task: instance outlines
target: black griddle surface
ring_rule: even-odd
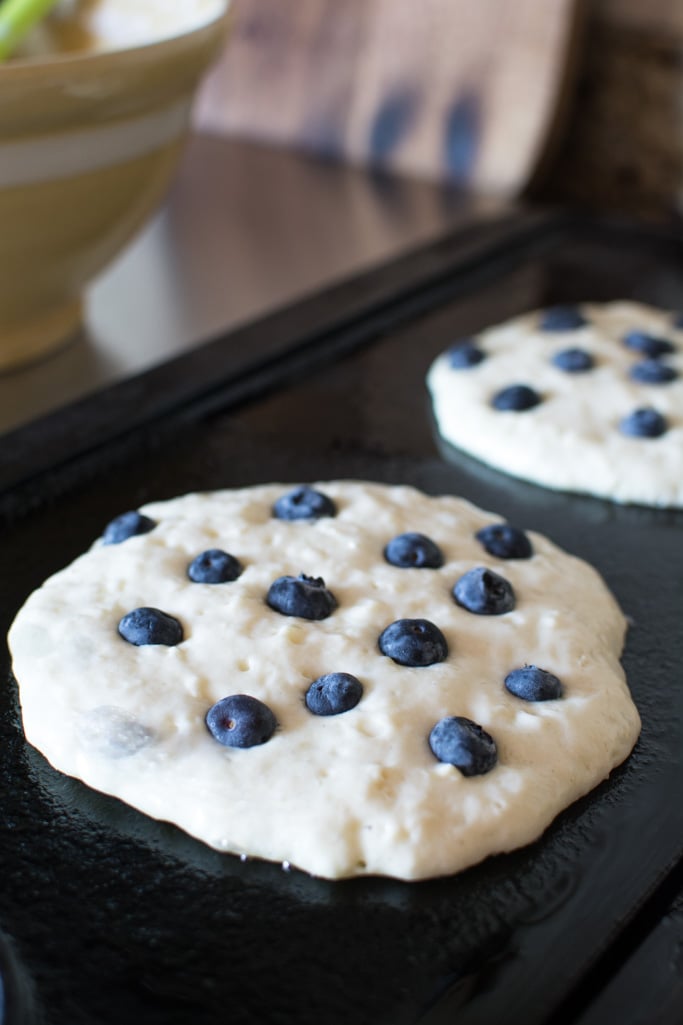
[[[288,1025],[429,1025],[478,1022],[571,1023],[597,1007],[618,1005],[620,975],[627,964],[651,964],[645,944],[678,894],[683,853],[683,810],[681,806],[683,549],[681,512],[619,507],[603,501],[551,492],[508,478],[438,444],[423,379],[431,360],[453,339],[537,305],[585,299],[636,298],[683,309],[683,270],[680,241],[623,227],[569,226],[490,266],[461,281],[458,294],[385,328],[366,344],[344,354],[321,347],[315,360],[281,360],[248,403],[212,395],[211,411],[198,399],[196,416],[170,411],[159,429],[139,430],[123,445],[104,445],[91,457],[37,476],[28,499],[18,492],[0,538],[4,626],[31,589],[86,548],[113,514],[148,501],[203,488],[347,477],[413,484],[431,493],[457,493],[528,528],[540,531],[600,569],[632,622],[623,662],[643,721],[643,732],[632,757],[596,790],[563,813],[537,843],[449,878],[410,885],[377,878],[328,883],[278,866],[216,854],[167,824],[158,823],[53,771],[23,740],[12,679],[1,697],[2,881],[0,885],[0,923],[10,949],[8,1022],[39,1019],[49,1025],[117,1022]],[[634,1002],[625,1000],[620,1021],[633,1023]]]

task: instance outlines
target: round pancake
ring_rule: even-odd
[[[432,364],[427,379],[439,434],[450,444],[502,471],[550,488],[591,494],[618,502],[664,507],[683,507],[683,322],[676,315],[631,302],[616,302],[603,305],[592,304],[528,313],[455,344]],[[663,428],[658,434],[633,435],[633,413],[647,411],[644,422]],[[515,385],[533,391],[537,402],[525,392],[508,393]],[[518,408],[496,408],[495,402],[505,405],[516,404]]]
[[[279,861],[329,879],[374,873],[411,880],[448,874],[536,839],[561,810],[604,778],[630,753],[640,725],[619,660],[627,624],[597,571],[536,533],[501,530],[499,518],[455,497],[430,497],[410,487],[332,480],[311,487],[319,497],[314,517],[279,518],[309,512],[307,490],[279,484],[190,495],[147,505],[123,528],[109,529],[93,547],[31,595],[15,619],[9,639],[27,738],[56,768],[159,819],[170,821],[218,850]],[[233,559],[199,559],[210,576],[229,565],[224,583],[195,582],[187,572],[202,553],[220,551]],[[523,671],[527,666],[545,673],[538,695]],[[292,615],[278,609],[283,589],[296,602]],[[404,621],[430,624],[409,629],[406,647]],[[144,532],[125,537],[134,520]],[[229,746],[246,736],[249,746]]]

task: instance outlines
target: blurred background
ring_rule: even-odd
[[[683,202],[683,4],[678,0],[525,0],[421,0],[420,5],[403,0],[301,0],[236,0],[232,34],[224,59],[205,84],[196,119],[202,128],[313,151],[321,155],[481,190],[618,211],[651,219],[679,216]]]
[[[33,187],[7,192],[0,253],[22,284],[36,279],[37,251],[47,246],[47,270],[61,269],[84,316],[83,327],[42,362],[29,355],[0,377],[0,433],[166,361],[313,294],[455,233],[481,234],[528,207],[580,209],[677,227],[683,210],[683,1],[674,0],[353,0],[231,0],[228,33],[195,98],[188,144],[149,156],[164,163],[159,185],[141,161],[128,165],[112,143],[112,180],[90,175],[74,181],[79,203],[45,192],[50,217],[42,216]],[[89,79],[58,92],[48,80],[45,97],[92,99],[91,124],[104,128],[132,116],[132,95],[149,117],[173,115],[182,90],[193,91],[197,70],[215,56],[214,34],[199,45],[192,75],[174,70],[178,55],[171,45],[163,62],[146,47],[154,71],[130,80],[127,95],[108,106],[107,90],[120,91],[126,52],[115,53],[106,86],[93,61]],[[111,181],[130,166],[128,221],[147,219],[134,238],[110,210],[115,244],[122,250],[81,288],[65,270],[64,242],[89,245],[102,265],[99,230],[84,221],[86,183],[98,217],[116,196]],[[24,86],[9,64],[0,97],[10,154],[29,129],[30,119],[5,82]],[[165,13],[164,0],[87,0],[86,9],[108,6],[132,17],[148,7]],[[62,154],[81,149],[80,137],[59,136],[50,120],[47,131]],[[37,223],[36,238],[24,239],[29,213]],[[18,291],[7,274],[2,281],[10,303]],[[0,179],[8,170],[0,131]],[[19,273],[14,246],[31,270]],[[137,134],[135,146],[147,146],[147,129]],[[7,218],[14,214],[20,229],[13,232]],[[32,175],[37,163],[28,147]]]

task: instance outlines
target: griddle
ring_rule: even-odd
[[[430,493],[455,493],[545,535],[599,568],[632,622],[623,661],[644,727],[633,755],[597,789],[561,814],[538,842],[452,877],[410,884],[378,878],[328,882],[276,865],[218,854],[171,826],[151,819],[54,771],[24,740],[6,649],[0,712],[1,805],[0,960],[7,1025],[107,1025],[124,1021],[149,1025],[467,1025],[506,1022],[534,1025],[588,1025],[605,1021],[674,1023],[683,1017],[680,951],[683,947],[683,757],[683,512],[630,507],[548,491],[491,470],[438,442],[423,378],[432,359],[453,340],[532,307],[561,302],[631,298],[683,310],[682,237],[666,231],[530,209],[481,234],[447,238],[232,334],[6,437],[0,462],[0,605],[4,630],[28,593],[87,547],[113,515],[142,503],[194,490],[342,477],[412,484]]]

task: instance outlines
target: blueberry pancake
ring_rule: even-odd
[[[344,481],[304,486],[269,485],[181,497],[117,516],[89,550],[30,596],[11,627],[10,642],[27,738],[59,769],[159,819],[171,821],[218,850],[284,862],[329,879],[375,873],[410,880],[442,875],[535,840],[562,809],[606,777],[630,753],[639,732],[639,720],[619,662],[626,620],[596,571],[547,540],[453,497],[430,497],[409,487]]]
[[[578,307],[556,307],[530,313],[487,330],[476,337],[458,340],[432,364],[427,378],[439,432],[447,442],[498,469],[550,488],[586,493],[620,502],[667,507],[683,507],[683,318],[632,302],[616,302],[604,305],[585,304]]]

